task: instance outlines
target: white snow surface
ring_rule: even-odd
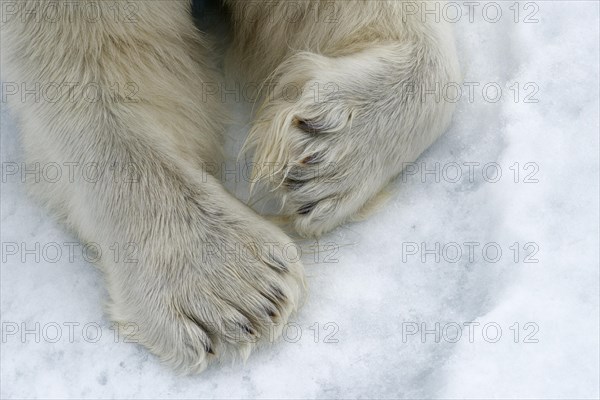
[[[255,354],[244,364],[214,366],[199,376],[178,376],[140,346],[116,340],[101,307],[107,295],[100,274],[77,250],[72,261],[65,252],[57,263],[49,255],[11,254],[6,246],[77,242],[47,211],[28,197],[19,176],[6,176],[6,165],[23,162],[17,126],[3,102],[1,116],[3,177],[1,188],[2,265],[1,270],[1,398],[549,398],[599,398],[599,59],[599,7],[597,2],[533,2],[539,10],[520,2],[520,22],[514,23],[513,2],[500,2],[503,13],[499,23],[487,22],[477,7],[472,23],[464,16],[456,25],[457,42],[465,82],[479,82],[471,102],[466,85],[450,130],[420,158],[416,168],[434,169],[436,162],[445,173],[437,183],[434,175],[406,174],[397,180],[391,200],[366,221],[343,226],[319,240],[322,246],[332,244],[337,250],[326,249],[315,255],[310,242],[301,243],[310,295],[288,329],[286,338]],[[244,137],[250,107],[238,103],[239,124],[231,129],[228,145],[232,160]],[[499,102],[486,101],[481,92],[486,83],[498,83],[503,91]],[[454,183],[455,167],[460,164],[463,176]],[[538,23],[522,22],[534,10]],[[434,250],[439,243],[441,258],[420,250]],[[229,183],[243,198],[246,187]],[[494,164],[503,174],[494,183]],[[470,177],[468,163],[479,163]],[[77,323],[70,339],[68,323]],[[492,163],[484,177],[482,165]],[[463,254],[454,262],[458,245]],[[95,341],[98,325],[102,335]],[[471,258],[468,245],[475,247]]]

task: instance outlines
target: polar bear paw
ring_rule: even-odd
[[[380,200],[389,181],[401,172],[403,161],[412,161],[422,150],[413,141],[419,110],[408,116],[409,108],[397,83],[412,79],[411,72],[401,64],[413,58],[409,49],[380,47],[341,57],[327,57],[313,53],[299,53],[284,62],[273,75],[275,84],[271,85],[262,105],[258,111],[245,148],[254,150],[254,169],[253,182],[262,182],[281,199],[282,212],[301,236],[318,236],[348,221],[364,215]]]
[[[299,306],[304,290],[303,271],[298,250],[287,236],[277,228],[248,210],[241,204],[232,207],[215,203],[184,223],[167,227],[170,236],[157,241],[151,240],[141,247],[138,265],[119,265],[108,270],[107,279],[111,300],[107,311],[130,338],[134,327],[133,338],[148,348],[163,361],[182,372],[198,373],[215,361],[246,359],[253,349],[277,339],[293,311]]]

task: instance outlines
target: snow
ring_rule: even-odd
[[[512,2],[501,2],[502,18],[496,23],[485,21],[477,7],[472,24],[465,16],[455,26],[465,82],[479,82],[471,102],[465,85],[451,129],[398,182],[390,201],[370,219],[342,227],[321,239],[320,245],[333,244],[335,251],[324,247],[318,254],[310,242],[302,243],[310,295],[288,328],[286,339],[253,355],[246,364],[217,366],[196,377],[177,376],[141,347],[116,337],[101,309],[106,294],[98,272],[79,249],[70,260],[65,243],[77,241],[26,195],[19,176],[7,175],[8,168],[23,161],[16,125],[3,103],[1,116],[3,173],[1,190],[2,264],[0,271],[2,326],[0,398],[242,398],[599,398],[599,189],[598,2],[520,2],[520,22],[513,22]],[[502,99],[497,102],[486,101],[480,89],[488,82],[502,86]],[[231,132],[228,149],[238,149],[247,123],[244,119]],[[61,258],[53,263],[52,243],[64,250]],[[455,183],[452,163],[458,163],[463,176]],[[521,20],[533,10],[539,23],[525,23]],[[440,164],[440,178],[422,171],[433,169]],[[22,248],[33,249],[38,242],[41,250],[28,255]],[[243,198],[245,187],[229,183]],[[250,107],[238,104],[239,113],[246,115]],[[494,170],[503,173],[495,183]],[[16,255],[11,255],[14,245],[20,246]]]

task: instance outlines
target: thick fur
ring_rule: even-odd
[[[449,124],[454,107],[453,103],[444,99],[442,90],[446,85],[459,83],[460,76],[451,27],[443,21],[436,23],[433,16],[423,19],[421,14],[400,1],[347,0],[334,2],[323,0],[292,2],[278,1],[265,3],[262,8],[242,0],[229,0],[234,15],[235,41],[232,57],[250,82],[259,82],[264,100],[258,110],[247,147],[255,150],[255,179],[263,178],[283,201],[283,210],[299,234],[306,236],[318,236],[361,214],[406,164],[412,162],[443,133]],[[411,3],[422,7],[426,7],[425,2]],[[279,168],[264,168],[273,165]]]
[[[273,339],[298,303],[303,288],[302,265],[282,247],[292,242],[278,229],[229,195],[216,179],[202,171],[203,163],[219,163],[222,110],[202,100],[202,82],[216,82],[216,77],[202,60],[209,59],[206,46],[192,24],[187,2],[139,1],[137,24],[116,23],[109,18],[89,24],[76,20],[71,24],[28,20],[28,16],[9,16],[3,28],[3,59],[9,60],[6,75],[10,81],[27,82],[32,88],[35,82],[77,82],[81,85],[97,83],[104,94],[99,101],[90,103],[77,93],[53,103],[29,101],[12,103],[12,108],[19,116],[28,163],[98,163],[103,171],[111,166],[134,166],[134,183],[122,178],[129,173],[111,175],[92,184],[80,178],[71,184],[66,173],[59,182],[32,185],[37,196],[60,213],[82,241],[97,243],[106,254],[114,243],[134,245],[136,263],[106,255],[100,262],[110,297],[107,309],[112,320],[136,326],[137,340],[174,367],[188,371],[201,371],[213,360],[234,356],[245,358],[257,343]],[[133,82],[140,88],[134,103],[112,95],[111,84]],[[44,2],[32,1],[25,5],[28,10],[43,6]],[[113,2],[93,2],[107,8],[103,10],[108,16]]]
[[[64,174],[60,181],[32,184],[33,193],[55,211],[80,238],[108,250],[114,243],[135,245],[135,262],[103,256],[100,262],[110,297],[106,310],[114,321],[137,324],[137,339],[160,358],[182,371],[199,372],[215,360],[247,357],[252,349],[275,338],[303,297],[303,269],[292,249],[291,240],[280,230],[228,194],[204,166],[220,165],[221,137],[225,115],[219,103],[203,96],[203,83],[221,80],[210,64],[210,46],[193,25],[188,1],[138,1],[135,24],[104,17],[91,22],[71,14],[55,20],[36,20],[33,11],[51,2],[26,0],[16,10],[3,7],[2,48],[4,79],[33,87],[37,84],[76,82],[70,94],[52,102],[30,100],[12,102],[11,109],[20,121],[27,163],[91,164],[126,175],[124,166],[134,166],[134,181],[105,176],[93,183]],[[335,1],[336,23],[323,23],[306,17],[294,22],[279,18],[286,10],[284,1],[266,1],[274,19],[263,19],[260,13],[251,16],[243,1],[228,0],[234,18],[235,40],[231,56],[244,70],[245,80],[270,84],[274,96],[264,96],[249,139],[258,166],[274,162],[280,166],[268,175],[298,233],[318,236],[358,214],[400,170],[403,163],[412,161],[446,129],[453,108],[447,102],[423,101],[407,95],[401,85],[412,84],[418,87],[457,80],[458,72],[451,35],[447,27],[404,17],[397,1]],[[125,8],[129,1],[95,2],[105,16],[113,15],[115,5]],[[280,92],[289,83],[305,89],[293,103]],[[94,102],[86,101],[82,88],[93,82],[102,95]],[[114,85],[136,84],[135,101],[114,90]],[[302,7],[325,8],[331,1],[294,2]],[[315,82],[325,91],[317,101],[308,89]]]

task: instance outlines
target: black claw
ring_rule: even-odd
[[[300,215],[304,215],[308,214],[314,209],[317,204],[317,202],[312,202],[306,204],[299,209],[298,209],[297,213]]]
[[[279,316],[278,311],[279,313],[283,312],[284,305],[287,301],[286,295],[279,289],[273,286],[271,286],[269,290],[266,292],[261,291],[262,296],[269,300],[271,304],[268,306],[265,306],[265,312],[271,317],[275,317]],[[276,315],[272,315],[273,312]],[[274,306],[274,307],[269,306]]]
[[[304,158],[301,162],[302,164],[306,164],[310,165],[319,163],[321,160],[320,154],[316,153],[314,154],[313,154]]]
[[[305,132],[309,134],[317,134],[321,129],[322,131],[322,126],[317,123],[318,122],[307,120],[301,119],[296,117],[293,122],[296,127]]]
[[[207,344],[205,344],[204,348],[205,350],[208,354],[215,355],[215,353],[211,346]]]
[[[266,310],[268,315],[271,319],[275,319],[279,316],[276,310],[272,309],[268,309]]]
[[[242,329],[245,333],[253,336],[256,335],[256,332],[252,326],[248,324],[238,324]]]
[[[285,180],[284,184],[286,187],[287,188],[291,190],[297,190],[301,188],[305,183],[304,181],[294,180],[296,179],[289,179],[289,178]]]
[[[288,300],[286,296],[281,289],[278,288],[274,286],[272,286],[271,289],[271,291],[273,294],[277,299],[278,300],[283,302]]]

